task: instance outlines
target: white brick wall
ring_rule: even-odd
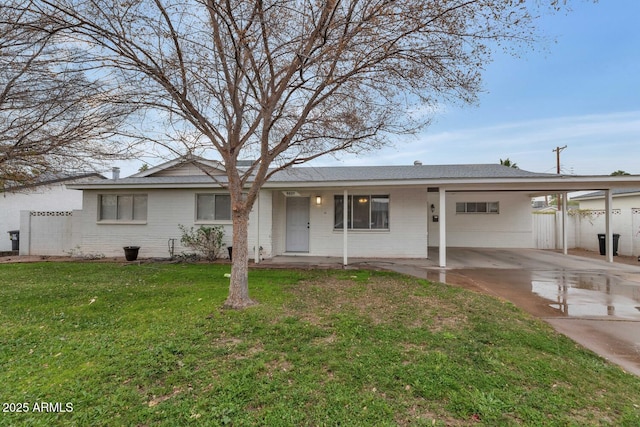
[[[273,199],[271,191],[262,191],[254,206],[249,219],[249,258],[253,259],[256,245],[263,248],[261,255],[262,259],[273,257],[272,232],[272,203]],[[261,218],[259,224],[257,220],[258,215],[258,211]],[[230,228],[228,235],[231,236],[232,231]],[[259,232],[259,239],[256,238]]]
[[[74,243],[78,245],[83,253],[99,253],[108,256],[124,256],[122,247],[132,245],[141,247],[139,257],[169,257],[168,242],[170,238],[175,239],[175,253],[192,251],[180,245],[181,233],[177,225],[198,228],[201,224],[195,222],[195,195],[203,190],[186,190],[158,189],[160,190],[110,191],[104,191],[84,190],[84,208],[78,216],[78,221],[74,223]],[[103,224],[98,221],[98,194],[148,194],[147,219],[146,224]],[[232,235],[231,221],[225,221],[205,225],[223,225],[225,229],[225,244],[231,245]]]
[[[534,244],[530,197],[523,193],[496,192],[492,193],[447,193],[447,246],[477,247],[531,248]],[[401,257],[419,258],[427,256],[427,235],[431,246],[438,246],[439,223],[432,223],[430,205],[434,204],[436,216],[441,212],[438,204],[439,192],[428,193],[426,188],[384,189],[348,189],[351,195],[390,194],[390,229],[383,231],[366,230],[348,231],[348,254],[352,257]],[[310,255],[327,256],[342,256],[343,232],[333,229],[334,211],[334,195],[342,195],[342,191],[317,191],[301,194],[311,197]],[[280,192],[274,192],[274,251],[276,255],[285,253],[285,196]],[[455,214],[455,206],[458,201],[498,201],[500,205],[500,214]],[[321,195],[323,200],[322,206],[316,206],[314,201],[315,195]]]
[[[493,193],[477,192],[459,192],[447,194],[447,214],[446,218],[447,230],[447,245],[453,247],[485,247],[508,248],[533,248],[535,242],[533,236],[533,226],[531,216],[531,197],[524,193],[512,192],[497,192]],[[456,202],[499,202],[499,214],[487,214],[483,213],[471,214],[456,214]]]
[[[361,189],[350,189],[348,194],[355,195],[388,194],[390,198],[389,218],[390,230],[352,230],[348,232],[348,254],[353,257],[426,257],[427,252],[426,243],[427,230],[426,205],[426,189]],[[321,256],[342,256],[343,230],[334,230],[334,195],[343,195],[342,191],[325,190],[305,193],[301,195],[310,197],[310,255]],[[285,233],[286,227],[285,198],[282,192],[274,192],[273,202],[274,210],[273,218],[274,230],[274,253],[277,255],[285,253]],[[319,194],[322,198],[322,205],[316,206],[315,199]]]
[[[198,227],[195,221],[195,195],[203,190],[163,189],[144,191],[112,192],[123,194],[139,193],[148,195],[147,224],[102,224],[98,222],[98,195],[109,193],[90,190],[84,192],[84,209],[75,213],[76,218],[73,229],[74,245],[78,245],[83,253],[103,254],[107,256],[123,256],[122,246],[134,245],[141,246],[140,257],[168,257],[168,238],[176,239],[175,254],[189,250],[180,246],[179,224]],[[447,193],[447,212],[448,246],[533,248],[532,222],[530,211],[530,199],[526,194],[514,193]],[[390,230],[351,230],[348,235],[349,257],[402,257],[421,258],[427,256],[427,235],[436,236],[438,223],[429,222],[431,217],[430,204],[437,199],[438,193],[427,193],[426,188],[378,188],[349,189],[351,195],[388,194],[390,198]],[[286,197],[279,190],[263,190],[250,217],[249,230],[249,256],[253,258],[255,245],[261,246],[263,259],[285,253],[286,214]],[[343,231],[334,229],[334,195],[343,195],[341,190],[313,190],[299,193],[310,198],[310,255],[342,257]],[[500,214],[455,215],[456,201],[500,201]],[[231,222],[225,222],[225,243],[230,246],[232,238]],[[314,199],[318,195],[322,197],[322,204],[317,206]],[[259,228],[257,221],[258,210],[261,217]]]

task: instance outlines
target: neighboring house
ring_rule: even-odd
[[[440,266],[446,266],[446,246],[473,247],[534,248],[530,198],[542,194],[640,185],[640,176],[609,177],[589,177],[536,173],[494,164],[476,165],[423,165],[417,162],[412,166],[327,167],[295,167],[276,173],[264,186],[250,216],[249,231],[249,250],[254,257],[260,247],[262,259],[286,254],[343,257],[345,265],[349,257],[425,258],[429,256],[429,247],[439,247]],[[187,249],[180,247],[180,226],[221,225],[225,227],[227,244],[231,241],[231,208],[229,194],[219,185],[225,183],[224,167],[221,163],[197,158],[181,158],[141,172],[130,177],[68,185],[83,192],[83,210],[74,212],[74,242],[81,252],[122,256],[122,246],[141,246],[140,257],[167,257],[170,243],[176,243],[176,253]]]
[[[625,188],[623,189],[616,189],[612,191],[612,208],[619,209],[640,208],[640,188]],[[605,209],[605,191],[597,191],[570,198],[573,201],[578,201],[580,210],[601,210]]]
[[[102,175],[95,173],[72,175],[49,176],[31,185],[9,187],[0,193],[0,251],[9,251],[12,247],[8,232],[20,229],[20,212],[24,210],[42,212],[65,211],[71,211],[75,209],[82,209],[82,195],[74,190],[67,189],[65,185],[73,183],[83,179],[105,179]]]

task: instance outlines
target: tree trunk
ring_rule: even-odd
[[[228,298],[225,302],[224,307],[234,309],[242,309],[257,303],[249,298],[248,277],[248,223],[249,211],[243,210],[232,212],[233,230],[233,255],[232,266]]]

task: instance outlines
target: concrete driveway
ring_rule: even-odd
[[[558,252],[528,249],[487,249],[447,248],[448,267],[444,269],[437,267],[437,250],[430,250],[431,261],[409,260],[362,260],[361,263],[437,281],[465,287],[508,300],[533,315],[545,320],[556,330],[633,374],[640,376],[640,266],[622,264],[617,262],[612,264],[602,260],[562,254]]]

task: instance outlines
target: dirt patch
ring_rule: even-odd
[[[181,393],[182,393],[182,389],[178,388],[179,387],[174,387],[173,391],[171,393],[161,396],[156,396],[154,395],[152,399],[147,402],[148,407],[154,407],[161,403],[170,399],[176,396]]]

